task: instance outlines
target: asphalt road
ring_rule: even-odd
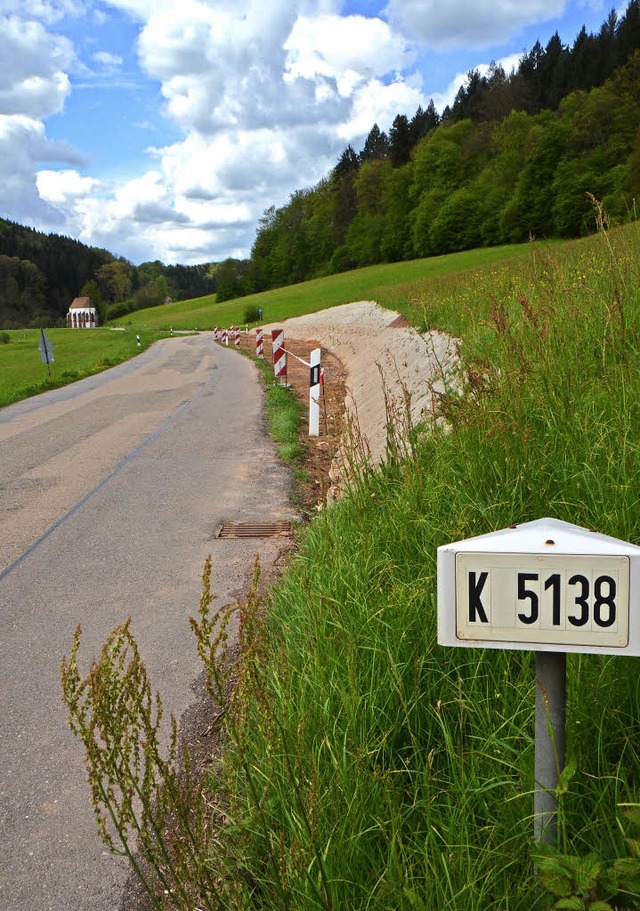
[[[215,346],[209,334],[163,341],[129,363],[92,378],[0,410],[0,910],[11,911],[117,911],[128,870],[125,862],[107,853],[97,835],[86,782],[81,744],[70,733],[60,691],[60,664],[79,621],[84,631],[80,660],[83,669],[97,656],[109,632],[129,616],[154,688],[161,692],[166,711],[179,717],[195,700],[194,682],[201,671],[187,617],[197,612],[202,568],[207,554],[213,554],[213,587],[221,605],[242,595],[250,578],[256,552],[266,565],[276,557],[281,543],[272,540],[226,541],[212,538],[220,521],[291,517],[288,473],[277,460],[262,419],[262,395],[254,366],[235,352]]]

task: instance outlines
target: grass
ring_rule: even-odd
[[[39,330],[9,331],[10,344],[0,344],[0,407],[49,389],[61,386],[114,365],[138,353],[134,335],[140,334],[143,349],[172,330],[212,329],[214,325],[225,326],[241,324],[247,307],[262,307],[264,322],[278,320],[362,299],[375,299],[383,304],[408,313],[417,289],[434,278],[469,269],[485,267],[522,256],[527,246],[519,245],[476,250],[448,256],[370,267],[219,304],[215,300],[215,295],[138,311],[113,322],[112,328],[122,328],[125,332],[116,332],[105,329],[71,333],[64,329],[46,330],[56,350],[51,379],[40,361],[37,349]],[[290,454],[295,461],[300,455],[294,443]]]
[[[118,364],[134,356],[158,339],[167,335],[163,331],[147,330],[120,332],[100,328],[85,331],[62,329],[47,329],[46,334],[54,348],[54,363],[50,364],[51,372],[49,376],[46,364],[42,364],[38,348],[40,329],[8,331],[9,343],[0,344],[0,407],[4,406],[50,389],[60,387]],[[140,335],[141,347],[137,347],[136,334]]]
[[[524,911],[550,907],[557,897],[540,890],[532,862],[534,664],[530,652],[443,648],[436,644],[436,551],[437,545],[550,514],[639,544],[640,408],[640,238],[635,228],[548,250],[533,246],[524,261],[473,275],[437,279],[412,299],[414,318],[458,333],[462,337],[460,385],[442,399],[448,431],[434,423],[405,460],[389,459],[381,472],[358,475],[347,498],[314,521],[295,562],[269,599],[259,653],[252,652],[242,683],[242,711],[232,726],[224,782],[232,793],[231,826],[219,833],[210,859],[222,880],[234,879],[220,907],[453,911]],[[578,768],[561,806],[562,828],[576,870],[592,852],[604,871],[630,853],[623,805],[640,801],[640,689],[635,658],[570,655],[568,662],[567,756]],[[603,875],[557,908],[640,907],[637,865],[629,895],[617,894]]]
[[[301,538],[299,552],[261,610],[254,593],[240,610],[239,636],[245,651],[234,696],[225,716],[229,747],[210,775],[209,794],[225,794],[224,814],[203,838],[208,861],[185,892],[201,897],[196,906],[214,909],[303,909],[307,911],[531,911],[550,908],[595,911],[640,907],[640,846],[627,813],[640,807],[640,685],[636,658],[595,655],[568,655],[567,758],[576,771],[560,801],[563,863],[576,876],[535,876],[533,860],[533,768],[534,660],[532,652],[446,648],[437,645],[437,546],[543,516],[554,516],[640,544],[640,382],[640,233],[636,225],[609,234],[602,223],[599,236],[580,242],[549,246],[533,244],[518,259],[409,279],[388,293],[416,323],[447,330],[460,338],[460,370],[433,414],[375,471],[355,470],[347,497],[322,512]],[[228,610],[217,633],[207,619],[210,592],[201,603],[199,653],[208,660],[210,679],[226,681],[217,647],[224,645]]]
[[[268,323],[363,299],[373,299],[385,305],[389,293],[396,301],[403,296],[397,293],[398,286],[410,296],[417,284],[427,281],[436,276],[478,268],[518,257],[528,250],[526,245],[486,248],[449,255],[398,263],[378,265],[351,271],[217,304],[214,296],[137,311],[126,316],[126,325],[138,326],[191,329],[242,324],[245,311],[248,307],[263,308],[263,322]]]

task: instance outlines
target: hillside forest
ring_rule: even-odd
[[[575,237],[595,231],[594,199],[602,202],[610,220],[620,222],[636,218],[636,197],[640,189],[640,0],[631,0],[621,17],[612,10],[596,35],[583,27],[570,48],[555,34],[544,48],[538,41],[509,75],[494,62],[486,75],[471,71],[452,104],[439,115],[432,101],[411,118],[397,114],[387,134],[374,123],[360,152],[347,145],[332,171],[314,187],[295,191],[285,206],[269,208],[260,220],[250,259],[186,266],[149,262],[136,266],[105,251],[56,234],[45,234],[0,218],[0,328],[62,324],[70,302],[77,296],[89,295],[97,305],[101,322],[144,307],[216,293],[221,301],[367,265],[445,254],[472,248],[524,241],[529,237]]]
[[[48,326],[63,326],[69,305],[76,296],[90,296],[97,307],[101,323],[140,308],[158,305],[167,299],[182,300],[214,293],[216,289],[215,264],[205,264],[193,266],[165,265],[159,261],[149,262],[137,266],[102,249],[91,247],[71,238],[53,234],[46,234],[0,218],[0,329]]]
[[[268,209],[261,220],[249,261],[228,260],[220,266],[218,300],[222,300],[371,264],[438,255],[477,247],[524,241],[529,237],[576,237],[596,230],[592,196],[602,202],[610,219],[618,222],[636,218],[635,198],[640,190],[640,0],[632,0],[620,18],[612,11],[597,34],[588,34],[583,26],[572,47],[564,46],[556,33],[544,48],[538,43],[520,59],[519,67],[510,74],[494,63],[486,76],[471,71],[452,104],[439,115],[432,102],[410,118],[398,114],[387,134],[374,124],[360,152],[348,145],[330,174],[315,187],[296,191],[284,207]]]

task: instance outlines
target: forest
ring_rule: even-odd
[[[77,296],[90,296],[98,308],[100,322],[144,307],[157,305],[167,299],[182,300],[213,293],[216,289],[215,264],[205,264],[193,266],[165,265],[159,261],[144,263],[137,267],[105,250],[88,246],[76,240],[55,234],[45,234],[28,227],[0,218],[0,329],[64,326],[69,303]]]
[[[556,32],[544,49],[538,42],[510,75],[493,62],[487,75],[471,71],[452,104],[439,115],[432,101],[425,111],[420,107],[412,118],[398,114],[387,134],[374,123],[360,152],[348,145],[330,174],[313,187],[294,192],[285,206],[267,209],[260,222],[249,261],[228,260],[220,266],[218,296],[219,301],[366,265],[449,253],[475,247],[524,241],[529,237],[562,238],[579,236],[595,231],[594,198],[603,204],[610,220],[618,222],[636,218],[635,199],[640,189],[640,0],[631,0],[622,17],[612,11],[597,34],[588,34],[583,26],[572,47],[564,46]]]

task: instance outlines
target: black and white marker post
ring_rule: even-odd
[[[320,414],[321,374],[321,349],[317,348],[310,352],[310,395],[309,418],[309,436],[320,436]]]
[[[557,843],[557,788],[564,765],[566,669],[566,653],[640,655],[640,547],[566,522],[545,518],[440,547],[438,551],[438,641],[440,645],[536,651],[534,840],[553,845]]]

